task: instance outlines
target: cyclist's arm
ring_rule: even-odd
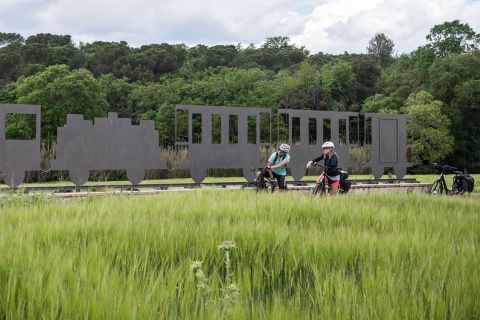
[[[270,158],[267,163],[267,167],[265,168],[269,169],[266,171],[268,172],[271,179],[273,179],[272,164],[273,164],[270,160]],[[271,158],[272,160],[272,155]]]
[[[312,164],[316,164],[318,162],[324,159],[324,154],[321,154],[320,156],[308,162],[306,167],[309,168],[310,168]]]
[[[271,169],[276,169],[281,168],[289,163],[288,162],[287,160],[282,160],[281,162],[275,165],[271,165],[270,161],[269,164],[270,168],[271,166]]]

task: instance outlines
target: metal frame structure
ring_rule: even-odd
[[[51,170],[68,170],[72,182],[77,186],[83,185],[89,177],[89,170],[126,170],[128,180],[136,186],[144,179],[145,169],[167,169],[166,161],[162,160],[162,152],[159,146],[159,136],[151,120],[140,121],[140,125],[132,125],[129,118],[118,118],[117,113],[109,113],[107,118],[96,118],[92,121],[83,119],[83,115],[73,114],[67,115],[66,125],[57,129],[57,143],[56,158],[51,161]],[[272,140],[272,109],[266,108],[185,105],[176,105],[176,112],[187,112],[186,141],[176,141],[176,145],[188,149],[188,163],[176,163],[176,169],[188,168],[192,178],[198,185],[205,179],[208,169],[227,168],[238,168],[243,170],[244,177],[248,180],[254,179],[250,168],[265,165],[260,158],[262,148],[269,147]],[[287,116],[288,136],[287,141],[291,146],[291,160],[289,167],[295,180],[301,180],[305,173],[305,166],[308,161],[322,153],[321,146],[324,139],[324,120],[329,119],[330,140],[335,143],[335,150],[339,156],[339,166],[343,168],[358,167],[359,163],[350,161],[350,149],[361,145],[349,136],[351,132],[359,133],[359,114],[355,112],[342,112],[278,109],[278,115]],[[40,170],[40,151],[41,107],[37,105],[0,104],[0,171],[5,183],[14,188],[18,187],[24,180],[25,172]],[[371,136],[371,140],[362,144],[372,149],[372,159],[364,165],[371,168],[375,178],[380,180],[386,168],[394,168],[397,179],[403,179],[407,168],[413,165],[411,146],[407,145],[406,122],[409,115],[366,113],[365,118],[369,120],[365,136]],[[6,140],[6,114],[31,114],[35,116],[35,140]],[[198,138],[194,142],[194,116],[201,118],[201,130],[195,134]],[[316,124],[316,132],[312,135],[310,125],[312,118]],[[236,140],[232,142],[230,132],[237,132]],[[294,119],[299,126],[294,135],[293,130]],[[340,122],[345,123],[345,130],[340,133]],[[268,129],[268,141],[264,141],[263,136]],[[254,122],[254,133],[248,126]],[[214,116],[216,124],[217,128],[212,127]],[[232,117],[236,120],[232,129]],[[213,135],[214,129],[216,134],[216,142]]]

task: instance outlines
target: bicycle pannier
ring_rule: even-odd
[[[343,181],[347,179],[348,179],[348,172],[341,170],[340,173],[340,180]]]
[[[471,192],[474,190],[474,178],[472,177],[468,174],[460,174],[454,177],[456,184],[460,187],[461,191],[470,193]]]
[[[462,174],[462,184],[463,190],[469,193],[473,191],[474,189],[474,178],[467,174]]]
[[[348,192],[351,188],[352,183],[351,181],[341,180],[340,183],[341,188],[343,189],[344,193],[348,193]]]

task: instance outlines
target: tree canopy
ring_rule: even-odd
[[[92,119],[95,117],[106,116],[108,104],[99,84],[89,71],[85,69],[81,69],[70,71],[67,65],[58,65],[49,67],[43,72],[27,78],[22,77],[18,80],[17,93],[17,102],[24,104],[37,104],[42,106],[42,136],[47,137],[56,137],[56,128],[65,125],[67,114],[83,114],[85,119]]]

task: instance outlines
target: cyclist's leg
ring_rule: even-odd
[[[286,186],[286,177],[285,175],[281,175],[274,173],[274,177],[275,177],[278,183],[278,186],[279,192],[285,192]]]
[[[333,195],[333,196],[337,195],[340,182],[340,180],[336,180],[338,181],[330,181],[331,190]]]

